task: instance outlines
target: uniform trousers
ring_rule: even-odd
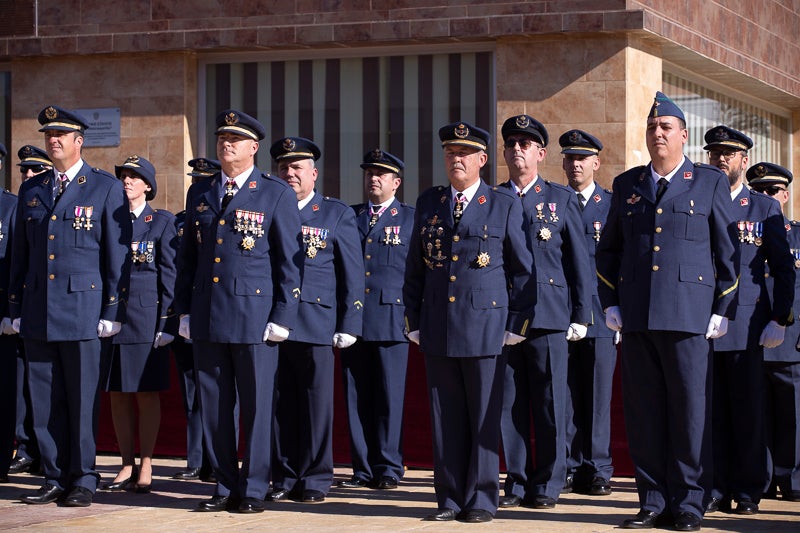
[[[29,459],[35,461],[39,460],[38,446],[33,428],[30,393],[28,378],[28,373],[23,341],[14,335],[17,340],[16,375],[16,427],[15,431],[16,449],[16,457]]]
[[[170,346],[175,359],[186,418],[187,467],[191,469],[200,468],[206,463],[203,439],[203,429],[197,390],[197,380],[192,351],[192,344],[186,342],[182,339],[176,339]]]
[[[18,395],[17,370],[17,345],[18,335],[0,335],[0,355],[6,363],[0,374],[0,405],[7,406],[0,410],[0,475],[7,474],[11,462],[14,445],[17,416],[17,410],[9,407],[23,400],[21,390]]]
[[[280,360],[278,369],[275,426],[275,437],[272,480],[274,490],[282,489],[296,491],[315,490],[327,495],[333,480],[333,460],[332,447],[334,358],[332,346],[318,345],[285,340],[280,346]]]
[[[783,494],[793,491],[800,491],[800,362],[775,362],[769,361],[764,363],[765,380],[766,438],[768,450],[767,478],[772,478],[772,484],[778,486]],[[794,342],[790,338],[784,342]]]
[[[506,494],[531,498],[543,495],[557,500],[566,478],[566,418],[567,372],[567,343],[564,331],[532,330],[523,342],[507,348],[508,364],[505,370],[504,391],[502,414],[502,437],[507,473],[504,489]],[[535,436],[535,467],[532,462],[531,445],[531,417]]]
[[[711,488],[712,477],[711,434],[711,343],[701,334],[664,331],[624,332],[621,351],[625,422],[630,454],[635,468],[635,476],[641,509],[661,514],[669,511],[675,516],[681,512],[690,512],[699,517],[704,514],[704,493]]]
[[[278,360],[277,346],[273,344],[238,344],[203,342],[194,341],[193,346],[204,438],[212,467],[217,478],[215,495],[236,498],[251,498],[264,499],[268,490],[270,466],[270,452],[273,410],[274,385]],[[240,399],[239,405],[243,442],[243,460],[240,470],[237,452],[238,437],[236,418],[237,392]]]
[[[448,508],[456,511],[483,510],[495,515],[499,500],[499,454],[500,420],[505,355],[461,358],[425,355],[425,359],[431,414],[434,466],[434,487],[439,508]]]
[[[74,487],[82,487],[94,492],[100,477],[95,469],[96,447],[96,436],[99,408],[99,392],[101,369],[101,340],[96,338],[82,341],[50,342],[26,339],[24,343],[28,365],[34,430],[37,438],[46,482],[64,490]],[[103,346],[110,348],[110,342]]]
[[[408,349],[408,342],[379,342],[359,341],[351,347],[341,351],[341,360],[350,437],[350,450],[354,477],[367,482],[387,476],[400,480],[404,473],[402,454],[402,432]]]

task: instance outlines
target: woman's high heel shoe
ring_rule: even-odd
[[[123,480],[116,482],[105,483],[101,486],[102,490],[113,491],[119,491],[126,490],[137,482],[138,476],[138,469],[134,466],[132,470],[131,476]]]

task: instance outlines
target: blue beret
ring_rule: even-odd
[[[747,169],[746,177],[750,185],[782,184],[787,185],[793,181],[793,175],[789,170],[777,164],[766,162],[761,162]]]
[[[491,140],[491,135],[486,131],[463,121],[459,121],[444,126],[439,129],[439,136],[442,143],[442,147],[454,145],[459,146],[464,146],[482,150],[486,150]]]
[[[221,170],[221,165],[219,161],[211,159],[203,158],[202,157],[189,160],[188,165],[192,168],[192,172],[186,174],[190,177],[205,178],[213,176]]]
[[[562,148],[561,153],[564,154],[589,155],[597,155],[603,148],[601,141],[590,134],[581,130],[575,129],[566,132],[560,136],[559,143]]]
[[[545,127],[542,123],[530,116],[522,114],[510,117],[504,123],[501,129],[502,135],[505,141],[510,134],[519,133],[531,136],[539,142],[543,148],[549,143],[549,136]]]
[[[155,197],[157,186],[155,177],[156,173],[155,169],[151,162],[146,159],[136,155],[132,155],[126,159],[122,165],[115,165],[115,173],[118,179],[123,169],[130,169],[138,175],[151,187],[151,191],[147,192],[145,196],[146,200],[151,200]]]
[[[751,138],[739,131],[723,125],[709,129],[704,135],[704,139],[707,144],[703,149],[708,150],[713,147],[725,147],[740,150],[750,150],[753,146],[753,142]]]
[[[273,143],[270,149],[270,154],[275,161],[279,161],[283,159],[309,159],[317,160],[321,157],[321,152],[318,146],[312,141],[308,139],[300,137],[287,137]]]
[[[5,157],[7,154],[8,153],[6,148],[4,144],[2,143],[0,143],[0,158]]]
[[[219,113],[216,119],[216,128],[215,136],[224,132],[228,132],[249,138],[256,141],[264,139],[266,132],[265,127],[256,119],[247,114],[237,110],[228,109]]]
[[[404,162],[390,153],[377,149],[368,152],[364,155],[363,162],[360,166],[363,170],[370,167],[376,167],[390,171],[399,175],[404,168]]]
[[[682,111],[670,98],[658,90],[655,97],[647,118],[651,118],[667,116],[673,116],[678,118],[685,122],[685,117]]]
[[[52,162],[47,154],[45,150],[31,145],[23,145],[18,151],[18,157],[20,161],[17,165],[24,167],[44,165],[52,166]]]
[[[82,133],[84,130],[89,128],[88,121],[82,116],[76,113],[51,105],[42,109],[38,116],[38,121],[42,127],[38,131],[43,132],[47,130],[65,131],[69,132],[76,131]]]

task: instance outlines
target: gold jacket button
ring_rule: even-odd
[[[657,271],[659,270],[659,266],[657,265],[653,265],[652,268],[653,271]]]
[[[657,245],[653,247],[653,251],[656,252],[660,251],[660,246]]]
[[[658,214],[662,214],[663,210],[662,208],[657,208],[656,213]]]
[[[218,238],[217,240],[217,244],[221,244],[223,243],[223,239],[222,238]]]
[[[226,220],[222,219],[219,221],[219,225],[225,225],[225,221]]]
[[[449,302],[455,302],[456,299],[455,296],[450,296],[449,298]]]
[[[52,215],[51,218],[51,220],[55,221],[56,219],[57,221],[57,217],[56,215]]]
[[[455,282],[457,278],[455,275],[451,275],[449,279],[451,283],[452,282]]]
[[[49,277],[50,280],[53,280],[55,278],[54,274],[50,274]]]
[[[454,254],[452,257],[452,261],[458,261],[458,255]]]
[[[370,239],[369,237],[366,242],[369,243],[373,242],[372,241],[371,237]]]
[[[453,242],[459,242],[460,240],[460,236],[458,235],[454,235],[453,238]]]
[[[221,262],[221,258],[219,257],[215,257],[214,261],[215,263],[219,263]]]
[[[216,277],[216,276],[212,278],[212,280],[214,283],[218,283],[219,281],[219,277]]]
[[[656,233],[660,233],[662,232],[662,228],[660,227],[656,227],[655,230]]]
[[[365,293],[368,294],[370,293],[370,288],[365,288]]]

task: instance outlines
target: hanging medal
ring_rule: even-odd
[[[744,243],[745,241],[745,221],[738,221],[737,224],[738,234],[738,238],[740,242]]]
[[[556,213],[557,205],[556,203],[548,203],[548,207],[550,212],[550,221],[552,222],[556,222],[560,219],[559,218]]]
[[[602,223],[599,221],[594,221],[593,223],[594,233],[594,237],[593,237],[596,242],[599,242],[601,231]]]
[[[761,246],[763,242],[763,222],[754,222],[754,244],[757,246]]]
[[[76,230],[80,230],[82,226],[83,218],[83,206],[75,206],[74,211],[74,215],[73,228]]]
[[[794,264],[794,265],[796,269],[800,269],[800,249],[792,249],[791,251],[795,259]]]
[[[393,237],[392,238],[391,244],[394,245],[400,245],[401,241],[399,236],[400,232],[400,226],[392,226]]]
[[[746,238],[746,242],[751,243],[755,242],[754,241],[754,234],[753,236],[754,223],[751,221],[746,221],[745,226],[746,224],[747,233]]]
[[[544,218],[543,210],[544,206],[544,202],[537,204],[535,207],[537,212],[536,217],[539,220],[543,220]]]
[[[84,229],[88,231],[93,228],[92,220],[91,219],[93,212],[93,206],[86,206],[84,209],[85,218]]]

